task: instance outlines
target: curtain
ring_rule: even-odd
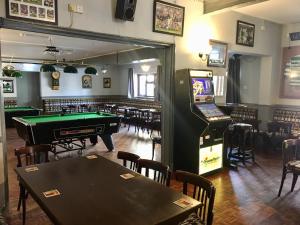
[[[228,74],[227,85],[226,102],[229,103],[240,103],[240,57],[241,55],[236,54],[234,55],[229,60],[229,65]]]
[[[154,100],[159,102],[160,100],[160,86],[161,78],[162,70],[162,66],[160,65],[158,66],[157,67],[157,73],[155,77],[155,82],[154,80],[155,84],[154,97]]]
[[[128,71],[128,98],[134,98],[134,85],[133,72],[133,68],[129,68]]]

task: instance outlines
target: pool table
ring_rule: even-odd
[[[121,118],[113,114],[98,112],[88,112],[84,113],[60,114],[51,115],[31,116],[20,117],[14,118],[18,135],[26,141],[26,143],[30,145],[35,144],[52,144],[55,154],[62,152],[55,152],[55,146],[58,145],[66,149],[66,151],[73,150],[83,150],[85,147],[85,139],[90,137],[92,144],[96,144],[98,135],[101,137],[108,150],[112,151],[114,147],[112,141],[111,134],[119,132],[120,122]],[[81,147],[74,142],[79,140],[83,145]],[[79,149],[73,148],[74,143]]]
[[[15,106],[13,107],[6,107],[4,108],[5,114],[6,127],[13,127],[14,125],[12,118],[15,117],[30,116],[34,116],[39,115],[41,110],[33,107],[25,107]]]

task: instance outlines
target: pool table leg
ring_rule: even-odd
[[[109,134],[105,135],[100,135],[100,136],[108,150],[108,151],[112,151],[114,148],[111,135]]]

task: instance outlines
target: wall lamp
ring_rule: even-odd
[[[202,61],[206,62],[204,61],[207,61],[209,54],[203,53],[199,53],[199,57]]]

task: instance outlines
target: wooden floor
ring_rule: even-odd
[[[236,171],[226,169],[222,172],[209,177],[216,187],[217,190],[214,210],[215,214],[214,221],[214,225],[300,225],[300,181],[296,186],[294,193],[289,192],[291,184],[291,176],[288,176],[280,198],[276,198],[281,176],[281,161],[279,152],[266,151],[261,150],[257,151],[256,164],[249,163],[246,167],[242,166]],[[101,141],[95,146],[88,146],[87,154],[93,152],[120,163],[116,158],[117,152],[119,150],[134,152],[144,158],[150,159],[152,150],[151,141],[148,134],[140,132],[137,136],[133,129],[127,132],[127,128],[121,128],[120,132],[114,135],[115,148],[115,152],[107,152],[105,146]],[[21,224],[21,215],[16,209],[19,191],[17,179],[13,170],[16,164],[15,156],[12,149],[21,146],[25,143],[17,135],[15,129],[7,129],[8,151],[9,183],[9,206],[6,215],[7,224],[16,225]],[[47,217],[35,202],[29,197],[28,201],[27,218],[27,225],[48,225],[52,224]],[[172,179],[170,187],[180,191],[180,184]],[[160,161],[160,148],[157,146],[155,159]],[[76,153],[71,155],[67,154],[61,157],[62,159],[66,157],[77,157]]]

